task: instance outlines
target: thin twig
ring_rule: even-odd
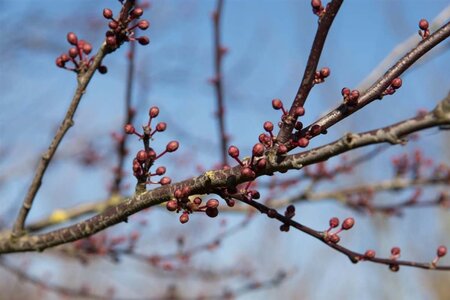
[[[252,206],[262,213],[266,214],[270,213],[270,217],[276,219],[282,223],[286,224],[303,232],[319,240],[328,246],[345,255],[354,263],[358,263],[360,261],[369,261],[375,263],[391,266],[405,266],[426,269],[433,270],[446,271],[450,270],[450,265],[441,265],[443,266],[435,265],[430,262],[419,262],[382,258],[375,257],[369,258],[364,254],[353,251],[336,243],[327,240],[326,235],[324,231],[317,231],[299,223],[279,213],[274,209],[268,207],[261,203],[241,196],[238,200],[242,201],[247,204]]]

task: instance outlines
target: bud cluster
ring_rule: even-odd
[[[359,97],[360,97],[360,92],[357,90],[350,90],[349,88],[345,87],[341,90],[341,93],[343,97],[343,102],[349,107],[353,107],[357,106]]]
[[[144,11],[141,7],[136,7],[131,11],[127,17],[118,16],[118,18],[114,18],[112,10],[106,7],[103,11],[103,15],[105,19],[110,20],[108,24],[109,29],[106,33],[106,42],[112,51],[119,47],[122,43],[127,42],[137,41],[140,45],[145,45],[149,44],[150,40],[147,36],[135,37],[135,30],[138,28],[143,31],[149,29],[150,23],[146,20],[139,20],[142,15],[143,15]]]
[[[295,206],[291,205],[289,205],[286,209],[284,215],[286,218],[290,220],[291,219],[295,216]],[[280,231],[284,232],[288,232],[290,228],[290,226],[287,222],[281,225],[280,226]],[[268,212],[269,218],[270,216]]]
[[[189,197],[192,192],[190,187],[186,186],[181,189],[176,189],[173,195],[174,199],[170,200],[166,203],[166,208],[170,211],[174,211],[178,213],[182,210],[182,213],[179,218],[179,222],[183,224],[189,222],[189,214],[192,214],[194,212],[204,212],[208,216],[212,218],[217,217],[218,213],[219,201],[216,199],[209,199],[204,206],[202,203],[202,199],[199,197],[195,197],[192,201]]]
[[[346,218],[342,223],[340,228],[334,232],[330,232],[333,231],[331,230],[338,227],[340,223],[340,220],[336,217],[334,217],[329,220],[329,227],[324,233],[324,240],[327,242],[335,244],[339,243],[340,239],[339,233],[340,233],[344,230],[349,230],[354,226],[355,222],[354,218]]]
[[[426,39],[430,34],[429,28],[429,24],[427,20],[425,19],[421,19],[419,22],[419,28],[420,30],[418,32],[422,39]]]
[[[61,68],[79,73],[87,70],[93,61],[94,57],[89,57],[89,55],[92,51],[92,45],[84,40],[78,39],[77,35],[70,31],[67,35],[67,39],[68,43],[73,46],[67,52],[60,55],[56,60],[56,65]],[[97,68],[101,74],[105,74],[107,71],[107,67],[102,65]],[[68,63],[72,63],[72,67],[67,65]]]
[[[321,0],[312,0],[311,3],[313,13],[320,17],[321,17],[326,11],[323,5],[322,6]]]
[[[402,82],[401,78],[397,78],[393,79],[390,85],[383,93],[383,95],[390,95],[394,94],[396,90],[400,88],[402,86]]]
[[[157,182],[153,182],[151,179],[152,176],[161,176],[165,174],[166,169],[163,165],[157,168],[154,173],[150,173],[150,169],[153,165],[155,161],[167,153],[176,151],[179,146],[179,141],[172,141],[167,144],[165,150],[159,154],[156,153],[154,149],[150,146],[150,142],[153,138],[156,132],[162,132],[166,130],[167,126],[166,122],[159,122],[152,130],[151,121],[159,115],[159,108],[155,106],[150,108],[149,113],[149,120],[147,124],[143,126],[143,133],[138,133],[132,124],[127,124],[123,127],[126,134],[133,134],[138,136],[143,141],[144,149],[138,151],[133,161],[133,175],[137,178],[139,183],[167,185],[171,183],[171,179],[168,177],[163,177]]]
[[[316,71],[315,76],[314,83],[316,84],[324,82],[326,77],[327,78],[330,74],[330,69],[327,67],[323,67],[320,71]]]

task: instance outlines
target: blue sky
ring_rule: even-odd
[[[32,174],[37,155],[47,146],[70,100],[75,87],[75,75],[55,67],[54,59],[68,48],[64,35],[71,30],[98,47],[107,27],[100,16],[105,4],[117,12],[117,1],[56,1],[4,1],[0,2],[0,20],[4,33],[0,42],[2,57],[0,64],[0,150],[6,151],[0,163],[0,171],[13,174],[0,186],[4,199],[0,212],[9,223],[15,215]],[[212,26],[210,17],[215,1],[154,1],[144,16],[151,22],[150,45],[138,48],[137,80],[134,101],[138,106],[137,126],[145,122],[148,106],[157,105],[161,108],[160,120],[168,122],[168,131],[156,137],[155,148],[162,150],[168,140],[180,139],[180,151],[167,157],[161,162],[168,167],[168,175],[178,180],[194,175],[198,166],[208,169],[219,160],[213,88],[207,83],[212,74]],[[297,90],[315,31],[317,19],[311,12],[309,1],[226,1],[223,18],[223,43],[230,49],[224,61],[226,124],[233,143],[241,148],[241,153],[249,153],[266,119],[276,123],[280,114],[271,109],[270,100],[277,97],[289,105]],[[387,268],[368,264],[352,265],[348,260],[301,233],[281,234],[270,220],[260,218],[244,231],[226,242],[219,252],[202,257],[206,262],[219,261],[218,266],[236,263],[237,259],[252,261],[264,275],[277,267],[298,270],[281,288],[245,297],[291,297],[301,290],[310,298],[328,298],[330,294],[352,299],[406,298],[423,300],[428,294],[424,281],[450,279],[449,275],[402,269],[399,274],[388,273]],[[61,148],[61,156],[50,168],[31,215],[32,220],[46,215],[55,207],[65,207],[106,197],[115,158],[109,134],[121,128],[126,66],[126,49],[122,49],[104,59],[109,71],[105,76],[96,75],[76,115],[75,124]],[[310,122],[339,103],[341,87],[356,87],[395,46],[417,32],[417,23],[422,17],[431,20],[448,5],[448,1],[355,1],[345,1],[330,32],[319,66],[329,66],[332,74],[325,83],[314,88],[306,105],[305,123]],[[430,109],[448,93],[450,61],[448,50],[436,50],[403,77],[403,87],[394,95],[372,104],[332,129],[327,136],[314,140],[313,147],[336,139],[348,131],[359,132],[390,124],[415,115],[419,108]],[[358,216],[357,229],[349,235],[346,245],[361,250],[371,247],[387,252],[393,244],[401,244],[406,251],[405,258],[431,259],[436,245],[450,243],[443,229],[449,221],[448,211],[428,209],[407,212],[403,218],[391,218]],[[342,184],[382,179],[392,172],[387,162],[393,155],[421,147],[429,158],[448,163],[449,134],[429,129],[418,142],[391,149],[374,162],[369,162],[352,177],[342,179]],[[183,227],[179,225],[176,216],[153,212],[149,235],[153,238],[167,226],[186,236],[193,245],[214,235],[214,230],[203,229],[195,235],[192,226],[216,228],[216,222],[199,218]],[[322,228],[332,216],[346,217],[355,213],[331,202],[299,206],[298,219],[315,228]],[[91,143],[109,158],[101,169],[85,169],[71,158],[84,143]],[[123,270],[130,279],[130,289],[141,282],[140,274],[128,265],[103,267],[111,271],[113,284],[123,281]],[[97,271],[73,266],[77,276]],[[276,246],[269,252],[263,250],[268,236]],[[172,245],[168,240],[153,246],[152,250]],[[130,144],[131,154],[140,149],[136,141]],[[238,221],[239,216],[222,216],[232,223]],[[59,265],[54,263],[53,272],[60,272]],[[130,176],[127,180],[132,186],[135,180]],[[148,244],[142,244],[142,250],[147,250]]]

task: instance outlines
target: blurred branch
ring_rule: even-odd
[[[224,299],[224,300],[243,295],[253,291],[274,287],[279,285],[290,276],[292,272],[278,271],[273,277],[266,280],[252,280],[248,283],[244,284],[237,288],[226,288],[222,294],[216,293],[218,294],[207,295],[204,293],[198,296],[177,296],[177,292],[175,286],[170,286],[166,294],[158,297],[141,297],[137,298],[129,297],[118,297],[114,296],[114,289],[110,289],[103,295],[93,293],[92,290],[97,290],[97,288],[85,285],[79,288],[75,288],[49,283],[47,279],[29,274],[21,268],[14,266],[6,261],[5,259],[0,258],[0,266],[14,274],[20,279],[28,282],[45,291],[52,292],[65,297],[69,296],[92,299],[107,300],[131,300],[135,299],[146,300],[180,300],[217,299]]]
[[[131,105],[134,79],[135,71],[135,67],[136,43],[130,43],[130,47],[128,57],[127,78],[126,80],[125,97],[124,125],[132,123],[135,115]],[[111,194],[119,194],[121,189],[121,185],[123,177],[123,168],[124,164],[127,154],[127,150],[126,146],[128,138],[128,135],[122,133],[118,142],[117,149],[117,156],[118,158],[117,165],[114,169],[114,174],[113,185],[111,189]]]
[[[227,153],[227,145],[228,137],[226,133],[225,126],[225,112],[223,90],[223,74],[222,67],[223,57],[226,53],[226,49],[222,46],[221,39],[221,23],[220,23],[222,15],[224,0],[217,0],[216,8],[213,13],[214,33],[214,59],[215,75],[213,79],[213,83],[215,87],[216,96],[217,104],[217,116],[218,120],[220,141],[221,149],[222,165],[227,165],[228,156]]]

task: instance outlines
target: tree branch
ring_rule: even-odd
[[[282,125],[278,134],[277,139],[280,143],[284,143],[289,140],[296,121],[298,117],[294,114],[297,107],[303,107],[308,95],[314,84],[315,75],[320,58],[327,36],[329,30],[344,0],[332,0],[327,6],[324,15],[319,18],[319,23],[315,37],[313,42],[300,86],[289,111],[289,115],[284,118]]]
[[[435,32],[425,39],[420,42],[417,46],[404,56],[382,76],[369,88],[359,96],[357,105],[353,106],[349,106],[344,103],[340,105],[336,108],[309,126],[304,128],[301,132],[304,133],[308,132],[312,126],[319,125],[323,133],[328,128],[375,100],[383,98],[383,93],[390,85],[393,79],[397,78],[402,74],[414,63],[426,53],[450,36],[450,22],[448,22]]]
[[[26,195],[13,227],[12,233],[12,237],[15,238],[19,237],[25,234],[24,227],[26,219],[31,208],[36,195],[41,185],[44,174],[58,147],[67,132],[74,124],[73,118],[77,108],[86,89],[95,72],[101,64],[103,59],[111,50],[104,41],[92,62],[87,69],[80,71],[77,76],[78,86],[64,118],[47,151],[42,155],[34,177]],[[128,13],[134,5],[135,0],[127,0],[123,6],[119,17],[126,25],[127,23]]]
[[[0,253],[5,253],[27,251],[41,251],[47,248],[74,241],[89,236],[118,223],[125,221],[127,217],[143,209],[160,204],[172,199],[174,191],[178,189],[182,190],[184,186],[189,186],[191,195],[196,194],[208,194],[221,187],[233,186],[248,181],[241,173],[242,167],[238,165],[232,168],[206,172],[202,175],[174,184],[160,187],[135,196],[113,207],[109,207],[105,211],[82,222],[47,233],[31,236],[23,236],[12,240],[7,232],[0,235]],[[259,170],[256,174],[257,176],[268,175],[278,171],[285,171],[291,169],[300,169],[305,166],[321,161],[353,149],[373,144],[386,143],[396,144],[405,142],[405,138],[408,134],[428,128],[446,125],[450,125],[450,94],[441,101],[433,111],[381,129],[374,130],[359,134],[348,134],[335,142],[301,153],[290,155],[269,158],[265,169]]]

